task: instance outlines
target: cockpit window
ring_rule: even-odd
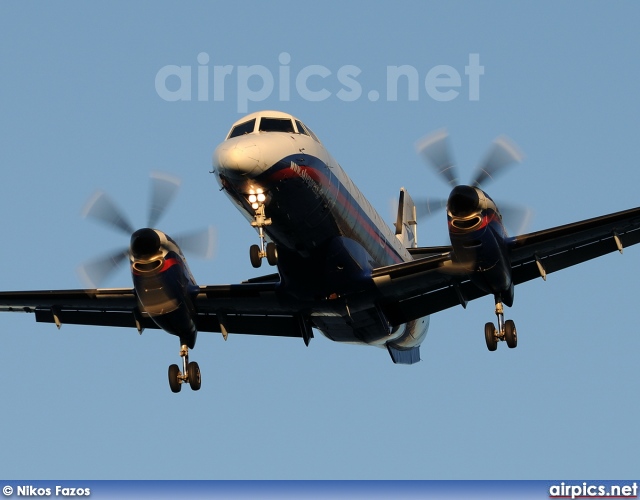
[[[309,135],[302,123],[298,120],[296,120],[296,126],[299,134]]]
[[[306,126],[305,127],[306,129],[309,134],[316,142],[320,143],[319,139],[317,137],[313,132],[313,131]]]
[[[287,118],[272,118],[262,117],[260,121],[259,131],[264,132],[281,132],[294,133],[293,125],[291,119]]]
[[[253,133],[255,126],[255,118],[235,126],[231,131],[228,138],[231,138],[246,134]]]

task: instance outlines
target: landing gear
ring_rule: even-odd
[[[250,257],[251,263],[254,268],[258,268],[261,266],[263,257],[266,257],[269,265],[273,266],[277,265],[278,257],[277,250],[275,244],[271,242],[266,244],[266,247],[264,253],[257,244],[250,247]]]
[[[181,389],[181,378],[180,380],[181,374],[178,365],[174,364],[169,366],[168,375],[170,388],[173,393],[178,393]]]
[[[508,320],[505,322],[504,335],[505,339],[509,348],[515,348],[517,345],[517,333],[514,322],[512,320]]]
[[[254,220],[251,225],[258,228],[260,241],[260,245],[252,245],[250,248],[250,257],[251,263],[254,268],[260,268],[263,258],[266,257],[269,265],[274,266],[277,264],[278,256],[275,244],[271,242],[265,244],[265,237],[263,228],[266,226],[271,225],[272,221],[265,216],[265,206],[261,202],[260,204],[256,203],[257,207],[253,209],[255,210]]]
[[[170,388],[172,392],[177,393],[181,391],[181,384],[188,383],[192,390],[196,391],[200,389],[201,385],[201,375],[199,365],[195,362],[189,362],[188,357],[188,348],[186,345],[182,345],[180,351],[180,355],[183,361],[183,370],[181,373],[177,364],[173,364],[169,366],[168,375]]]
[[[262,265],[262,260],[261,251],[259,246],[254,244],[255,245],[251,245],[250,250],[250,257],[251,263],[254,268],[258,268]]]
[[[267,261],[271,266],[275,266],[277,263],[278,259],[278,255],[277,251],[276,246],[273,242],[269,242],[266,246],[266,255]]]
[[[487,347],[489,351],[495,351],[497,348],[498,341],[506,341],[509,348],[515,348],[517,345],[517,333],[514,321],[510,320],[504,321],[503,305],[498,295],[496,297],[496,307],[495,311],[498,321],[498,328],[497,331],[493,323],[485,323],[485,339]]]
[[[493,323],[490,322],[485,324],[485,338],[487,347],[489,351],[495,351],[497,348],[497,341],[495,327]]]

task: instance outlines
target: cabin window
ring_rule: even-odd
[[[264,132],[279,132],[294,133],[293,125],[291,119],[287,118],[270,118],[262,117],[260,121],[259,131]]]
[[[255,118],[238,125],[232,128],[228,138],[231,138],[251,133],[254,131],[255,125]]]

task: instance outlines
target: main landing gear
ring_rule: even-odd
[[[252,245],[250,248],[250,257],[251,263],[254,268],[258,268],[262,265],[262,260],[265,256],[269,265],[274,266],[277,264],[278,256],[275,244],[271,242],[265,244],[265,237],[263,229],[266,226],[271,225],[272,221],[265,216],[265,205],[261,203],[255,209],[254,221],[250,225],[258,228],[260,241],[260,245]]]
[[[181,391],[181,384],[188,383],[192,390],[196,391],[200,389],[201,385],[201,375],[198,363],[196,362],[189,362],[188,355],[188,349],[187,345],[181,345],[180,354],[182,358],[183,370],[181,373],[177,364],[170,365],[168,371],[169,384],[172,392],[177,393]]]
[[[489,351],[494,351],[497,349],[498,341],[506,341],[509,348],[515,348],[517,345],[517,333],[515,323],[511,320],[504,321],[503,305],[499,297],[496,297],[496,307],[495,311],[498,321],[498,327],[497,331],[494,324],[490,322],[485,324],[485,338],[487,347]]]

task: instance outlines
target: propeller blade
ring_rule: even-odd
[[[179,179],[166,173],[156,172],[151,173],[151,194],[148,218],[148,227],[154,228],[177,193],[181,183]]]
[[[97,191],[90,199],[85,206],[82,212],[84,217],[91,217],[128,235],[132,234],[134,229],[126,217],[122,213],[113,201],[102,191]]]
[[[109,254],[86,263],[78,268],[78,273],[83,282],[92,288],[96,288],[101,283],[121,265],[123,261],[129,257],[128,249],[121,249],[119,251]]]
[[[530,224],[533,217],[533,211],[527,207],[509,204],[499,203],[498,205],[502,218],[503,224],[512,236],[516,236],[524,233]]]
[[[446,208],[447,204],[447,199],[441,198],[426,198],[428,199],[419,200],[415,202],[416,208],[416,214],[418,219],[422,219],[433,215],[437,213]]]
[[[490,179],[494,179],[508,167],[516,163],[520,163],[523,158],[523,154],[515,143],[506,136],[503,135],[495,139],[490,150],[484,160],[480,165],[472,183],[473,186],[479,187]]]
[[[445,129],[441,129],[424,137],[416,143],[416,150],[437,172],[441,176],[453,187],[458,184],[458,175],[452,159],[448,145],[448,133]]]
[[[214,227],[210,226],[203,230],[199,230],[180,235],[174,239],[175,241],[182,250],[202,258],[208,259],[213,257],[215,245],[215,232]]]

